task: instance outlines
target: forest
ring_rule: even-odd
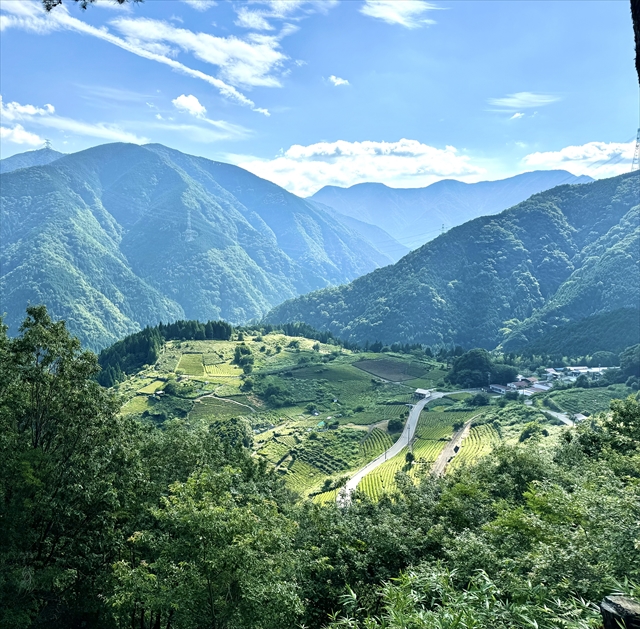
[[[514,444],[502,444],[472,465],[461,464],[444,476],[423,475],[415,482],[400,469],[393,491],[375,500],[358,491],[349,508],[303,500],[235,435],[238,422],[197,423],[174,416],[160,426],[120,412],[121,400],[115,390],[97,384],[98,359],[69,334],[63,322],[53,322],[43,307],[30,307],[18,337],[0,335],[0,627],[74,627],[164,629],[326,627],[399,628],[412,627],[583,628],[599,626],[598,602],[612,591],[640,595],[640,405],[636,395],[611,402],[611,409],[549,440],[533,429]],[[516,401],[507,403],[492,416],[493,427],[526,420],[530,411]]]

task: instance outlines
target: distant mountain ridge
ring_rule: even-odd
[[[26,168],[34,166],[41,166],[46,165],[64,156],[65,154],[49,148],[43,148],[37,150],[29,151],[11,156],[11,157],[0,160],[0,174],[11,172],[21,168]]]
[[[147,325],[179,319],[225,319],[238,324],[264,315],[268,310],[285,299],[332,284],[344,283],[392,260],[322,209],[236,166],[190,156],[160,145],[141,146],[121,143],[104,145],[58,158],[48,165],[23,168],[2,175],[1,195],[0,312],[5,311],[10,330],[15,331],[27,303],[45,303],[54,317],[66,319],[70,330],[95,350]]]
[[[321,290],[289,301],[275,308],[264,320],[270,323],[301,321],[352,342],[370,341],[445,344],[491,348],[501,345],[507,352],[530,345],[546,334],[570,323],[622,309],[632,309],[625,321],[633,320],[640,306],[640,177],[637,172],[580,185],[563,185],[541,193],[497,215],[477,218],[453,229],[412,252],[390,267],[381,268],[344,286]]]
[[[535,194],[563,184],[587,183],[594,180],[589,176],[575,176],[564,170],[527,172],[507,179],[469,184],[455,180],[442,180],[423,188],[392,188],[380,183],[362,183],[346,188],[326,186],[308,198],[330,206],[340,213],[381,228],[406,247],[413,249],[436,237],[444,227],[449,229],[478,217],[497,213],[525,200]]]

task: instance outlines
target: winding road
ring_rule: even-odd
[[[349,504],[351,500],[351,495],[356,489],[361,480],[368,474],[385,462],[400,453],[412,440],[416,430],[420,414],[426,404],[436,399],[442,398],[447,393],[432,392],[430,396],[418,401],[411,409],[403,431],[399,439],[387,450],[358,471],[354,476],[349,479],[344,488],[339,491],[336,499],[339,506],[345,506]]]

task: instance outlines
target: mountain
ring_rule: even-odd
[[[46,165],[56,160],[65,155],[65,154],[49,148],[44,148],[14,155],[8,158],[0,160],[0,174],[14,171],[18,169]]]
[[[139,146],[119,143],[100,146],[59,158],[48,165],[25,168],[1,175],[2,248],[0,255],[0,312],[5,311],[10,330],[14,332],[28,303],[45,303],[55,318],[65,318],[70,328],[89,348],[98,349],[146,325],[181,318],[206,320],[223,318],[238,324],[260,316],[285,299],[326,286],[345,282],[392,261],[322,209],[236,166],[190,156],[160,145]]]
[[[463,346],[493,348],[502,343],[505,349],[513,350],[526,345],[562,325],[622,308],[638,309],[640,304],[639,231],[640,178],[638,173],[632,173],[581,185],[563,185],[537,195],[495,216],[480,217],[455,228],[407,255],[394,265],[377,270],[346,285],[315,292],[281,304],[266,317],[265,322],[302,321],[320,329],[326,329],[347,340],[358,342],[371,341],[437,344],[454,343]]]
[[[587,183],[594,180],[586,176],[577,177],[563,170],[529,172],[502,180],[469,184],[454,180],[442,180],[424,188],[397,189],[378,183],[364,183],[345,188],[327,185],[309,198],[330,206],[342,214],[377,226],[411,249],[418,247],[440,234],[443,226],[448,229],[478,217],[497,213],[515,205],[535,194],[565,183],[570,184]]]
[[[341,213],[329,206],[318,202],[312,201],[308,199],[308,201],[328,213],[335,219],[350,228],[372,244],[378,250],[389,257],[393,262],[397,261],[409,252],[409,248],[403,245],[395,239],[387,232],[377,226]]]

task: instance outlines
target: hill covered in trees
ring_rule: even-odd
[[[7,158],[0,160],[0,174],[14,171],[23,168],[28,168],[34,166],[41,166],[46,165],[64,156],[65,154],[49,148],[40,149],[17,154]]]
[[[448,229],[478,217],[497,213],[525,200],[532,195],[563,184],[587,183],[593,180],[587,176],[575,176],[564,170],[526,172],[503,180],[479,182],[470,184],[454,180],[442,180],[423,188],[392,188],[380,183],[364,183],[345,188],[334,186],[324,186],[309,199],[329,205],[345,216],[377,226],[411,249],[417,248],[438,235],[443,225]]]
[[[203,320],[223,318],[237,324],[259,317],[286,298],[332,284],[343,283],[392,260],[322,209],[238,167],[195,157],[158,145],[107,144],[56,159],[48,165],[25,168],[3,174],[1,187],[2,229],[0,310],[7,313],[6,322],[14,334],[26,303],[43,303],[91,348],[99,349],[148,324],[190,318]]]
[[[622,309],[632,309],[626,320],[635,320],[640,298],[640,270],[638,266],[640,181],[636,172],[612,178],[582,185],[564,185],[539,194],[495,216],[482,217],[455,228],[404,257],[395,265],[379,269],[346,285],[311,293],[278,306],[264,319],[268,322],[302,321],[354,342],[377,339],[385,343],[401,342],[493,348],[500,344],[509,352],[534,342],[561,326]],[[616,348],[633,343],[633,338],[616,343]],[[597,338],[594,345],[603,345]]]

